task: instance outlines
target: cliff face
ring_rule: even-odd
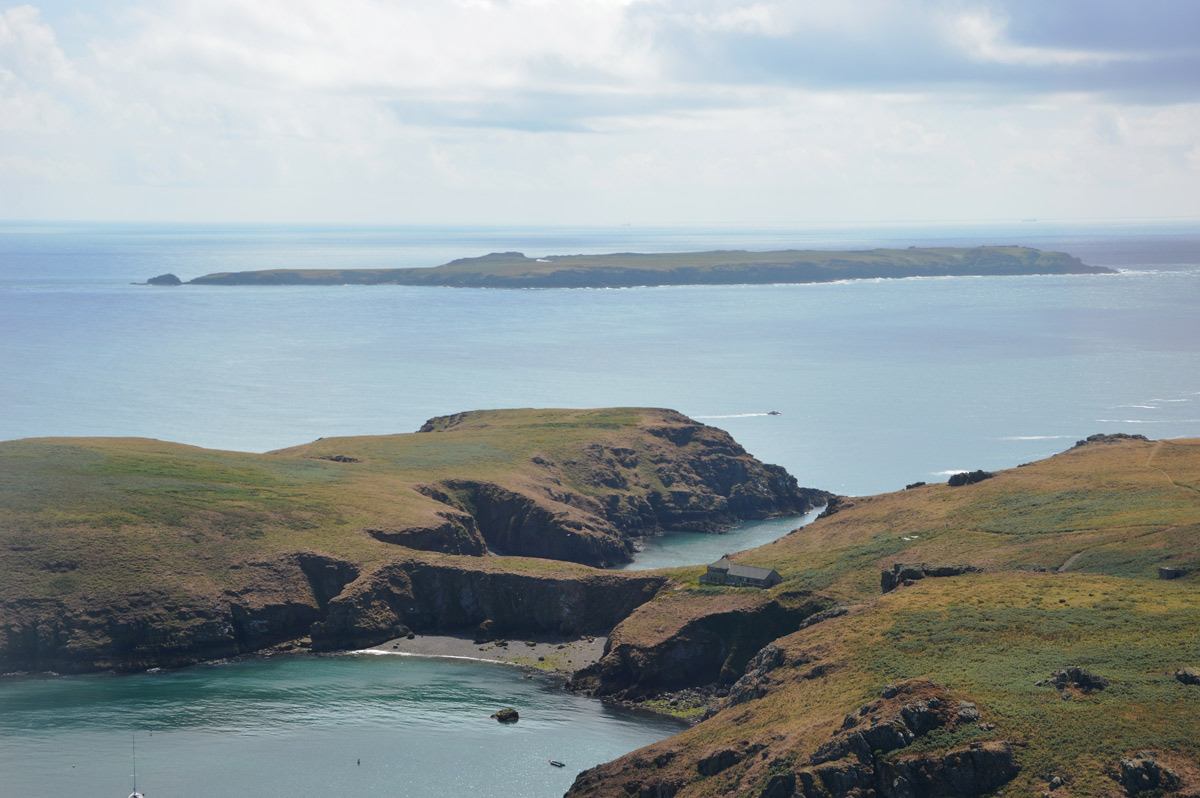
[[[400,626],[427,633],[467,630],[489,619],[497,633],[575,635],[606,632],[664,585],[664,577],[585,571],[568,574],[519,573],[496,568],[486,561],[454,557],[431,562],[414,559],[362,572],[353,564],[306,552],[250,565],[255,588],[212,595],[134,591],[118,602],[84,609],[61,601],[23,601],[6,608],[6,617],[0,627],[0,671],[73,673],[100,670],[136,671],[152,667],[175,667],[257,651],[290,640],[310,635],[315,651],[371,646],[394,636]]]
[[[573,563],[600,566],[629,561],[635,537],[667,529],[718,530],[732,521],[804,512],[827,494],[799,487],[786,471],[757,462],[726,434],[668,410],[629,409],[486,411],[431,419],[419,434],[359,438],[334,438],[264,455],[211,451],[156,441],[129,439],[47,439],[0,444],[0,671],[77,671],[171,666],[256,650],[310,635],[316,648],[378,643],[401,625],[429,631],[471,628],[488,619],[497,631],[607,632],[664,583],[661,578],[593,573]],[[535,566],[490,555],[545,558]]]

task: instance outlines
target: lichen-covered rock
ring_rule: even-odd
[[[490,716],[498,721],[498,722],[507,724],[517,722],[519,719],[519,713],[514,708],[506,708],[498,711]]]
[[[1186,685],[1200,685],[1200,669],[1196,668],[1188,667],[1175,671],[1174,675],[1177,680]]]

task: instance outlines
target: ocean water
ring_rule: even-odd
[[[391,656],[346,655],[314,657],[274,657],[160,673],[7,679],[0,687],[0,795],[63,798],[110,798],[131,793],[136,759],[137,785],[149,798],[209,798],[215,795],[249,795],[265,798],[329,795],[448,796],[562,796],[578,772],[683,729],[675,720],[619,709],[563,691],[557,680],[541,675],[526,681],[514,667],[449,660]],[[521,713],[517,724],[501,725],[489,715],[508,706]],[[565,768],[550,767],[549,758],[565,762]]]
[[[1092,432],[1131,432],[1156,437],[1200,436],[1200,232],[1198,224],[881,226],[812,229],[588,228],[470,229],[102,226],[0,224],[0,437],[132,435],[242,451],[267,451],[327,436],[410,432],[431,416],[485,407],[649,405],[671,407],[729,431],[755,456],[787,467],[804,484],[850,495],[887,491],[963,469],[1010,467],[1060,451]],[[559,795],[577,771],[674,732],[668,722],[623,714],[505,668],[458,662],[337,657],[257,660],[167,674],[0,680],[0,796],[37,794],[54,798],[127,794],[129,730],[139,729],[139,785],[152,797],[246,792],[282,796],[348,790],[364,794]],[[513,291],[400,287],[154,288],[129,284],[168,271],[186,279],[214,271],[291,267],[426,266],[497,250],[530,254],[1017,243],[1065,251],[1120,271],[1116,275],[887,280],[796,286],[710,286],[608,290]],[[755,524],[721,537],[651,540],[635,567],[707,561],[785,533],[797,523]],[[507,703],[531,708],[516,727],[502,729],[486,716]],[[569,762],[562,772],[545,765],[547,757]]]
[[[757,457],[786,466],[804,484],[846,494],[878,493],[961,469],[1003,468],[1051,454],[1094,432],[1136,432],[1159,438],[1200,434],[1200,225],[1116,228],[1026,225],[812,230],[595,229],[461,230],[43,226],[4,225],[0,235],[0,439],[58,435],[144,436],[224,449],[264,451],[329,436],[413,431],[430,416],[484,407],[649,405],[671,407],[729,431]],[[490,251],[522,250],[528,254],[964,244],[1021,243],[1079,254],[1085,262],[1122,269],[1119,275],[885,280],[812,285],[710,286],[596,290],[499,290],[403,287],[146,287],[129,284],[170,270],[185,279],[215,271],[281,267],[423,266]]]

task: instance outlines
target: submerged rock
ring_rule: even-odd
[[[519,713],[514,709],[510,708],[506,708],[498,711],[490,716],[501,723],[516,723],[519,719]]]

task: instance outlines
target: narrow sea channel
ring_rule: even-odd
[[[673,532],[643,539],[641,550],[636,554],[633,562],[619,567],[624,570],[644,570],[712,563],[725,555],[764,545],[782,537],[794,530],[813,522],[825,507],[821,507],[801,516],[793,516],[735,524],[723,534]]]

